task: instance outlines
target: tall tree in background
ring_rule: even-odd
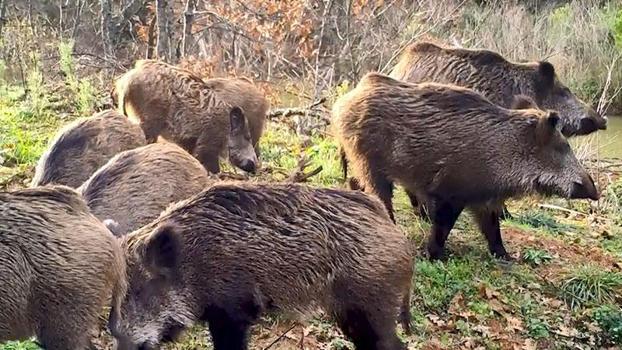
[[[187,55],[190,48],[192,44],[192,25],[194,21],[196,2],[196,0],[187,0],[186,2],[184,14],[183,31],[182,46],[180,51],[181,57],[185,57]]]
[[[170,41],[171,37],[170,18],[172,14],[172,0],[156,0],[157,33],[157,45],[156,50],[158,58],[167,61],[171,61],[172,58]]]
[[[112,56],[113,54],[111,35],[112,9],[111,0],[100,0],[101,10],[101,30],[102,40],[104,51],[105,56]]]
[[[6,11],[8,0],[0,0],[0,35],[1,35],[5,20],[6,20]]]

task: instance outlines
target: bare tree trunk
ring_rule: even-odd
[[[156,48],[158,59],[169,61],[171,57],[170,52],[170,37],[169,2],[172,0],[156,0],[156,13],[158,29],[157,50]]]
[[[74,25],[72,31],[72,39],[76,40],[75,39],[80,22],[81,21],[82,13],[85,4],[85,0],[78,0],[77,5],[77,11],[74,20]]]
[[[59,36],[62,42],[64,29],[63,23],[64,15],[64,8],[63,1],[61,0],[59,2]]]
[[[187,55],[190,48],[192,44],[192,27],[194,19],[194,15],[196,4],[196,0],[187,0],[186,3],[184,15],[183,31],[183,35],[181,53],[181,57],[185,57]]]
[[[149,25],[148,34],[147,50],[146,54],[146,58],[149,59],[153,59],[154,57],[154,51],[156,44],[156,36],[155,31],[156,21],[157,19],[155,15],[151,20]]]
[[[6,18],[6,11],[8,0],[0,0],[0,36],[2,32],[2,31]]]
[[[112,56],[113,52],[111,38],[111,29],[112,13],[112,9],[111,0],[100,0],[101,10],[101,29],[102,41],[104,49],[105,56]]]

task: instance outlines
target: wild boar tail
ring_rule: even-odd
[[[410,256],[409,263],[409,272],[405,282],[404,287],[398,320],[402,327],[406,335],[411,335],[411,321],[412,317],[411,312],[411,303],[412,285],[414,269],[416,256],[417,247],[413,240],[408,240],[408,248]]]
[[[398,320],[402,327],[406,335],[411,335],[411,313],[410,309],[411,297],[411,290],[410,283],[402,299],[402,303],[400,307],[400,311],[399,315]]]
[[[348,163],[347,159],[343,146],[340,146],[339,149],[340,159],[342,170],[344,182],[347,181],[348,177]]]
[[[116,252],[113,263],[114,264],[113,268],[115,272],[115,276],[113,289],[111,309],[111,318],[116,318],[120,317],[121,308],[120,308],[124,298],[127,292],[127,284],[126,263],[125,258],[119,243],[119,247]]]

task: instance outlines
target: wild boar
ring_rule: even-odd
[[[562,122],[562,133],[567,136],[588,134],[599,129],[606,129],[608,119],[600,115],[589,106],[574,95],[558,78],[553,65],[548,62],[513,63],[507,60],[494,51],[444,47],[428,42],[420,42],[409,45],[390,74],[393,78],[414,83],[427,82],[448,83],[472,89],[482,94],[494,103],[506,108],[525,109],[519,106],[511,107],[517,94],[530,99],[535,108],[559,110]],[[360,185],[353,179],[348,179],[346,154],[341,152],[343,174],[351,189],[360,189]],[[428,213],[420,204],[415,194],[407,192],[412,206],[419,209],[419,215],[425,219]],[[511,217],[505,207],[501,217]]]
[[[74,188],[78,187],[93,173],[115,155],[120,152],[142,146],[146,144],[145,136],[140,128],[129,121],[124,115],[112,110],[106,110],[96,114],[89,118],[78,119],[58,132],[37,164],[34,177],[31,183],[32,187],[50,184],[65,185]]]
[[[78,189],[94,215],[101,220],[112,220],[110,228],[115,235],[123,235],[139,228],[154,220],[172,203],[186,199],[202,191],[211,181],[205,169],[196,159],[175,144],[164,142],[148,145],[118,154],[100,169]]]
[[[522,63],[510,62],[494,51],[444,47],[428,42],[421,42],[410,45],[405,51],[389,76],[414,83],[425,82],[449,83],[475,90],[494,103],[510,109],[514,96],[521,94],[533,99],[539,108],[559,111],[561,130],[565,136],[584,135],[602,129],[606,129],[607,119],[599,114],[592,108],[573,94],[560,80],[553,65],[546,61]]]
[[[576,158],[566,139],[557,129],[561,119],[556,112],[547,112],[535,109],[509,110],[498,106],[472,90],[455,86],[432,83],[413,84],[399,81],[377,73],[370,73],[363,78],[356,88],[338,100],[333,109],[334,132],[346,155],[355,176],[368,192],[380,197],[393,218],[393,212],[391,200],[394,183],[400,184],[427,204],[432,222],[432,232],[428,242],[428,252],[431,258],[440,258],[446,239],[457,218],[465,207],[472,209],[482,232],[486,236],[491,253],[498,257],[509,258],[502,242],[499,226],[499,203],[508,198],[533,193],[562,196],[568,198],[585,198],[598,199],[599,195],[592,179]]]
[[[141,126],[149,143],[155,142],[159,136],[180,146],[197,158],[208,171],[215,173],[220,172],[219,156],[227,156],[233,165],[247,172],[256,172],[257,158],[254,150],[248,121],[243,110],[238,106],[234,106],[222,100],[218,93],[198,77],[188,71],[155,60],[139,60],[132,69],[116,80],[112,99],[118,102],[118,108],[133,121]]]
[[[125,294],[125,259],[117,240],[100,221],[90,214],[88,207],[76,192],[66,187],[45,187],[0,193],[0,343],[9,340],[23,340],[35,335],[46,350],[86,349],[90,347],[90,338],[97,329],[99,317],[112,295],[113,305],[119,301],[113,296]]]
[[[379,201],[361,192],[311,188],[296,184],[275,184],[226,183],[216,185],[192,198],[174,205],[153,222],[125,237],[122,242],[128,263],[129,290],[119,312],[114,312],[109,325],[119,349],[154,349],[164,341],[172,341],[185,329],[197,321],[208,322],[215,350],[246,349],[249,329],[265,311],[295,312],[306,313],[320,306],[335,317],[340,327],[359,349],[405,349],[396,334],[395,323],[398,318],[407,332],[410,318],[409,304],[412,273],[412,251],[403,233],[393,224]]]
[[[258,157],[260,153],[259,148],[259,141],[262,136],[268,112],[270,105],[265,95],[249,80],[245,78],[213,78],[205,81],[208,86],[219,94],[220,98],[232,105],[238,106],[243,110],[248,121],[252,143]]]

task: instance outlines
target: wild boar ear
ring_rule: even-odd
[[[144,259],[147,268],[153,273],[168,278],[173,278],[176,270],[180,263],[181,259],[181,244],[179,234],[173,225],[165,225],[158,228],[149,238],[145,248]]]
[[[511,109],[521,110],[524,109],[538,109],[538,107],[535,102],[531,97],[524,95],[515,95],[513,98],[512,104],[511,105]]]
[[[541,61],[538,68],[539,74],[542,81],[547,84],[553,84],[555,77],[555,70],[554,66],[550,63],[546,61]]]
[[[541,117],[539,121],[536,129],[537,139],[539,144],[544,145],[550,141],[557,131],[557,128],[559,124],[560,118],[557,112],[553,111],[549,111],[546,115]]]
[[[232,134],[239,132],[244,129],[246,120],[243,110],[240,107],[236,106],[231,109],[230,114],[230,129]]]

